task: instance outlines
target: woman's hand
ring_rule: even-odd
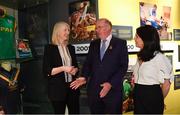
[[[75,90],[81,86],[86,83],[86,79],[84,77],[80,77],[78,78],[70,84],[70,88],[72,89],[76,89]]]
[[[78,72],[78,68],[76,68],[74,67],[69,73],[69,74],[74,75]]]
[[[63,66],[63,71],[68,73],[72,73],[70,72],[73,71],[74,66]]]
[[[66,72],[72,75],[75,75],[77,73],[78,69],[79,68],[75,68],[74,66],[62,66],[54,68],[53,68],[51,72],[51,75],[55,75],[62,72]]]

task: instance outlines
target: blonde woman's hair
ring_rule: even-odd
[[[54,26],[52,36],[52,44],[57,45],[59,45],[58,35],[59,29],[65,26],[68,26],[66,27],[70,28],[68,23],[61,21],[62,22],[57,22]]]

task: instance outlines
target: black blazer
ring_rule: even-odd
[[[67,91],[69,88],[69,84],[65,82],[65,76],[64,72],[62,72],[58,74],[51,76],[51,74],[52,68],[62,66],[62,61],[61,57],[59,53],[58,46],[56,45],[48,44],[50,45],[46,45],[44,50],[43,67],[43,72],[45,77],[48,78],[48,95],[50,99],[56,101],[61,100],[65,100],[66,94],[67,96]],[[68,45],[68,47],[72,60],[72,66],[78,67],[76,58],[75,54],[75,50],[74,46],[70,45]],[[74,90],[75,95],[76,94],[79,94],[79,90]],[[73,75],[73,79],[74,81],[77,76],[76,74],[74,77]]]
[[[122,95],[122,81],[127,71],[128,65],[128,54],[127,45],[126,41],[118,38],[112,37],[109,46],[106,51],[102,60],[102,62],[100,58],[100,46],[101,40],[99,39],[92,41],[90,45],[88,55],[83,67],[82,72],[83,75],[81,76],[85,76],[88,80],[89,78],[88,87],[88,93],[89,97],[93,97],[99,95],[99,93],[102,87],[99,85],[105,82],[107,82],[111,83],[112,87],[112,90],[108,93],[116,94],[114,93],[118,93],[119,99]],[[112,95],[111,98],[114,98]]]

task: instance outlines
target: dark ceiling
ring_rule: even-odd
[[[46,3],[50,0],[0,0],[0,5],[2,5],[10,8],[17,9],[21,9],[31,7],[42,4]]]

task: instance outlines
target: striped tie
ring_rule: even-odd
[[[106,47],[106,46],[105,42],[106,44],[106,40],[103,40],[102,43],[102,45],[100,49],[100,57],[102,61],[105,51]]]

